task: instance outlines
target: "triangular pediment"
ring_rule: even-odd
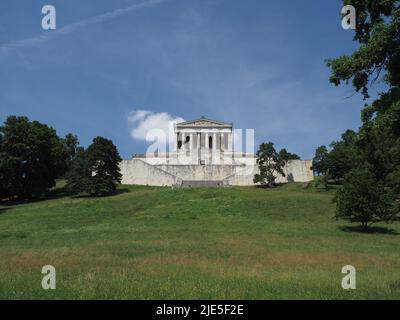
[[[219,121],[213,120],[203,117],[198,119],[182,122],[177,124],[178,127],[222,127],[220,126],[227,127],[232,127],[232,123],[227,123]]]

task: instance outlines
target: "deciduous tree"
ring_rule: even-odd
[[[344,187],[339,191],[337,206],[341,212],[338,216],[343,217],[358,213],[364,215],[374,217],[373,221],[387,216],[386,201],[391,202],[388,206],[394,208],[391,212],[395,214],[399,214],[400,190],[400,69],[400,0],[345,0],[343,4],[351,4],[356,8],[357,21],[354,40],[360,44],[359,48],[352,54],[328,60],[327,64],[331,67],[330,81],[335,85],[351,82],[356,92],[361,92],[365,99],[369,99],[369,87],[377,81],[384,83],[385,91],[380,93],[377,99],[371,103],[366,105],[362,111],[362,119],[363,123],[357,135],[356,151],[359,158],[353,168],[357,168],[358,171],[346,170]],[[368,167],[369,173],[359,171],[361,167]],[[361,210],[362,204],[356,199],[363,199],[365,208]],[[383,191],[376,193],[379,188],[385,191],[383,196]],[[361,179],[364,183],[360,183],[357,179]],[[372,194],[377,194],[378,198]]]
[[[49,189],[55,185],[55,180],[59,176],[62,169],[63,155],[63,144],[61,140],[54,129],[37,121],[31,121],[26,117],[9,116],[0,128],[0,168],[2,197],[17,198],[23,198],[40,197],[46,193]]]
[[[276,151],[272,142],[268,142],[261,144],[257,153],[257,162],[260,173],[255,175],[253,181],[262,185],[263,186],[275,186],[277,174],[281,174],[282,176],[286,176],[283,169],[285,165],[285,161],[281,158],[280,154]]]
[[[280,150],[279,153],[281,159],[286,162],[290,160],[300,160],[300,156],[296,155],[298,154],[288,152],[285,148],[284,148]]]
[[[388,191],[382,182],[375,178],[375,174],[367,167],[361,168],[356,168],[350,171],[345,177],[342,187],[338,190],[334,199],[336,203],[336,217],[350,221],[360,223],[364,228],[373,223],[382,221],[391,222],[396,219],[396,215],[395,208]]]
[[[317,148],[315,152],[315,155],[313,159],[313,170],[318,176],[321,175],[325,175],[327,171],[327,161],[328,151],[326,147],[327,146],[322,145]]]

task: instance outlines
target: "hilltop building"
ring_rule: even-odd
[[[161,186],[205,186],[254,185],[253,180],[254,175],[258,170],[254,153],[248,153],[240,151],[235,151],[233,135],[233,124],[209,119],[204,117],[195,120],[178,123],[174,125],[173,144],[173,150],[163,153],[156,153],[136,155],[131,159],[121,161],[121,172],[123,176],[122,183]],[[277,182],[285,182],[292,181],[305,182],[313,180],[313,176],[310,160],[290,160],[285,167],[285,177],[278,175]]]

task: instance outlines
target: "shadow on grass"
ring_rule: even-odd
[[[339,227],[339,229],[345,232],[351,232],[369,234],[383,234],[396,235],[400,235],[400,233],[395,230],[389,228],[383,227],[374,226],[370,227],[354,226],[343,226]]]
[[[313,183],[314,188],[316,192],[325,193],[331,193],[334,191],[338,190],[342,185],[340,184],[330,184],[326,185]]]
[[[67,191],[64,187],[55,188],[50,190],[47,194],[42,197],[38,198],[26,199],[15,199],[1,200],[0,203],[9,206],[14,206],[18,205],[38,202],[46,200],[53,200],[66,197],[77,198],[95,198],[95,196],[91,196],[87,194],[73,195],[67,192]],[[111,193],[103,196],[108,197],[130,192],[129,188],[118,188],[117,190]],[[6,210],[10,208],[0,208],[0,215]]]
[[[0,208],[0,215],[4,213],[8,210],[10,210],[10,208],[8,207],[3,207],[5,208]]]
[[[65,187],[58,187],[60,188],[55,188],[50,190],[44,198],[45,199],[57,199],[63,197],[65,197],[69,195]]]
[[[272,185],[262,185],[258,184],[254,186],[255,188],[259,189],[272,190],[283,187],[288,184],[286,183],[276,183]]]
[[[40,201],[57,199],[60,198],[68,196],[68,194],[65,188],[63,187],[58,187],[60,188],[55,188],[50,190],[44,195],[41,197],[30,198],[22,199],[15,198],[0,200],[0,204],[2,204],[12,206],[30,203],[40,202]]]
[[[122,194],[131,192],[132,191],[127,188],[119,188],[115,191],[110,193],[103,196],[92,196],[88,194],[81,194],[70,196],[73,198],[97,198],[110,197]]]

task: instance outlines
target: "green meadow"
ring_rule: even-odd
[[[378,224],[368,233],[362,232],[354,225],[334,219],[333,192],[293,183],[273,189],[249,187],[180,189],[120,185],[117,195],[102,198],[72,197],[65,194],[62,185],[54,189],[47,200],[25,203],[0,205],[0,299],[400,299],[400,224]],[[44,265],[53,265],[56,269],[56,290],[43,290],[41,286],[42,277],[41,270]],[[341,286],[343,265],[353,265],[356,269],[356,290],[343,290]]]

